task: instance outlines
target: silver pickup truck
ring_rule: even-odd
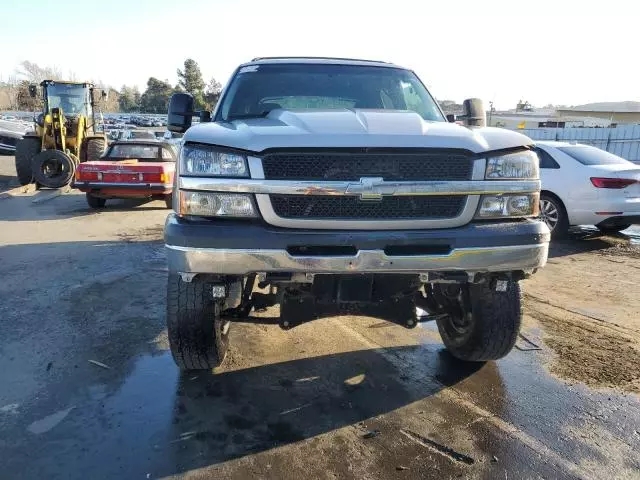
[[[174,211],[166,220],[165,239],[168,252],[167,324],[171,351],[181,369],[210,369],[225,360],[230,323],[266,321],[250,313],[279,304],[279,325],[285,330],[309,321],[346,312],[382,318],[410,329],[423,321],[436,321],[444,344],[453,355],[468,362],[501,358],[513,348],[521,323],[521,293],[519,281],[546,264],[550,231],[537,217],[540,187],[538,159],[528,138],[512,131],[484,127],[484,112],[478,100],[467,100],[463,119],[447,118],[417,76],[410,70],[383,62],[324,58],[260,58],[239,66],[227,85],[214,112],[195,112],[193,98],[184,92],[173,95],[169,108],[169,130],[184,133],[176,175]],[[196,114],[201,123],[190,126]]]

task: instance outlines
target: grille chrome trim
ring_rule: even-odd
[[[363,182],[340,181],[336,182],[281,180],[215,178],[208,177],[180,177],[179,189],[239,193],[292,195],[346,195],[361,196],[363,192],[360,186]],[[370,183],[370,192],[375,194],[396,196],[441,195],[471,195],[517,193],[534,193],[540,190],[540,180],[521,181],[501,180],[472,180],[470,181],[411,181],[407,182],[385,181]]]

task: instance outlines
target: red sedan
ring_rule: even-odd
[[[173,183],[177,153],[175,146],[166,142],[150,140],[115,141],[100,160],[81,163],[77,168],[73,186],[86,194],[87,203],[93,208],[101,208],[105,206],[107,199],[120,198],[164,198],[167,208],[172,208],[172,199]]]

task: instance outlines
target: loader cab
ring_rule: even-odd
[[[91,95],[92,85],[87,83],[75,83],[59,82],[50,80],[46,80],[41,83],[43,90],[44,110],[45,114],[50,114],[54,108],[61,108],[65,116],[72,117],[76,117],[81,115],[91,120],[93,116],[92,100]]]

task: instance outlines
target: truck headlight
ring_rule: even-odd
[[[188,176],[209,176],[232,177],[248,177],[249,175],[246,156],[239,153],[227,151],[223,149],[203,145],[189,144],[185,144],[181,149],[180,155],[181,165],[181,175]]]
[[[479,219],[489,219],[515,217],[530,217],[537,216],[539,212],[539,193],[532,193],[530,194],[504,195],[486,195],[481,197],[480,204],[476,216]]]
[[[254,218],[258,216],[251,194],[246,194],[205,192],[184,191],[180,191],[180,215],[186,215],[201,216]]]
[[[488,158],[485,178],[489,180],[494,180],[507,179],[511,180],[516,179],[539,179],[539,160],[535,152],[527,150]]]

